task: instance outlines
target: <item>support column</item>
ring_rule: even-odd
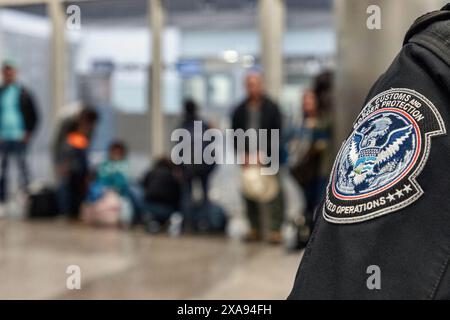
[[[283,38],[285,22],[285,5],[283,0],[259,0],[259,25],[260,33],[262,64],[264,76],[264,83],[267,91],[270,96],[275,99],[279,99],[281,95],[283,80]]]
[[[165,150],[164,144],[165,138],[164,118],[163,114],[161,98],[162,94],[162,71],[163,67],[162,54],[162,36],[164,24],[164,10],[162,0],[149,0],[149,9],[150,25],[152,37],[152,41],[151,45],[152,49],[152,60],[150,72],[150,95],[149,99],[150,103],[149,114],[150,114],[151,150],[150,155],[153,159],[164,154]]]
[[[58,0],[48,0],[47,8],[49,17],[51,22],[51,27],[52,31],[51,36],[51,79],[52,103],[50,115],[51,119],[51,128],[50,133],[52,137],[56,129],[58,116],[65,104],[65,99],[66,79],[65,75],[66,71],[66,58],[65,35],[65,27],[66,16],[63,8],[63,4]]]

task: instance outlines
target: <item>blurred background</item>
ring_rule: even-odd
[[[0,298],[53,298],[222,299],[285,299],[290,291],[310,228],[309,211],[323,190],[324,168],[329,168],[340,144],[345,139],[371,85],[384,72],[400,49],[404,34],[416,17],[442,7],[446,0],[153,0],[0,0],[0,60],[13,60],[18,82],[32,94],[39,117],[38,125],[28,146],[27,157],[31,186],[24,195],[20,191],[20,175],[12,159],[9,168],[9,199],[4,203],[0,223]],[[220,131],[233,126],[232,113],[248,94],[249,73],[261,81],[264,93],[279,110],[283,135],[280,152],[283,164],[275,182],[281,191],[283,224],[261,241],[247,241],[254,226],[247,219],[248,207],[243,189],[243,169],[237,165],[218,165],[208,173],[207,198],[224,221],[216,226],[212,222],[203,228],[188,226],[183,204],[162,221],[148,218],[148,195],[144,178],[157,176],[160,160],[169,157],[173,144],[171,134],[186,118],[186,99],[194,103],[197,118]],[[128,203],[133,213],[139,212],[140,220],[101,227],[72,220],[48,206],[33,213],[30,204],[38,198],[59,203],[58,191],[63,180],[52,151],[62,123],[88,107],[99,116],[89,137],[88,157],[91,186],[104,161],[111,160],[111,143],[118,140],[126,148],[127,180],[141,189],[129,193],[144,194],[141,202],[130,196]],[[303,179],[306,163],[300,159],[313,147],[321,150],[321,168],[315,168],[318,182],[313,187]],[[81,270],[81,290],[68,290],[66,267],[77,264]],[[166,168],[180,184],[181,196],[184,200],[187,169],[173,168],[168,164]],[[373,12],[367,10],[371,4],[380,7],[380,29],[369,29],[366,22]],[[272,200],[253,200],[262,203],[260,217],[271,216],[267,206]],[[202,188],[194,182],[189,189],[195,202]],[[32,215],[47,216],[42,219],[27,219]],[[194,205],[193,213],[205,209]],[[93,203],[83,199],[84,208]],[[176,231],[179,216],[182,227]],[[305,128],[313,137],[304,135]],[[174,188],[159,184],[170,191]]]

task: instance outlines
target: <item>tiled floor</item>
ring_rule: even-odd
[[[164,235],[150,236],[138,230],[126,231],[107,229],[97,229],[64,222],[30,222],[0,219],[0,299],[28,299],[162,299],[284,299],[290,291],[301,254],[286,254],[281,248],[260,244],[245,244],[222,237],[186,236],[175,239]],[[81,290],[67,290],[66,285],[66,267],[74,264],[81,267]]]

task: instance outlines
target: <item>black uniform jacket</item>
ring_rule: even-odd
[[[450,299],[450,135],[450,21],[450,6],[418,18],[405,37],[403,48],[386,72],[378,79],[369,92],[364,106],[350,131],[349,137],[343,143],[331,173],[325,196],[315,215],[316,223],[299,268],[289,299]]]

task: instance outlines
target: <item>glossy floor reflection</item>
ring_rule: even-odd
[[[7,299],[223,299],[285,299],[291,288],[301,253],[287,254],[281,248],[262,244],[246,244],[220,237],[186,236],[176,239],[170,238],[165,235],[150,236],[139,230],[128,231],[101,229],[97,229],[64,222],[26,222],[14,220],[0,220],[0,299]],[[78,265],[81,269],[81,290],[67,290],[66,285],[66,268],[70,265]]]

